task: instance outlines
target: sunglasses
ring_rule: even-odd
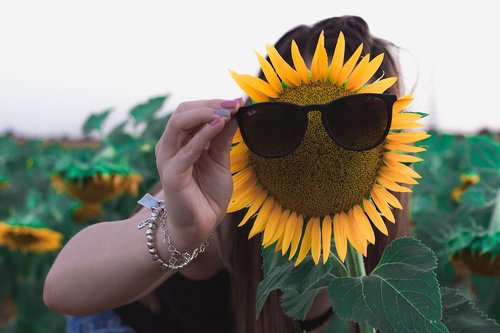
[[[385,139],[390,129],[391,124],[393,103],[397,100],[396,95],[369,93],[344,96],[326,104],[315,104],[303,106],[284,102],[264,102],[241,107],[236,116],[243,140],[250,150],[257,155],[268,158],[275,158],[282,157],[291,153],[300,145],[306,133],[308,122],[307,114],[311,111],[320,111],[324,128],[335,143],[346,149],[354,151],[362,151],[371,149],[381,144]]]

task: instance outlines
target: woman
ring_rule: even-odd
[[[144,233],[137,230],[137,224],[150,216],[150,209],[143,208],[128,219],[91,225],[74,236],[61,251],[46,279],[44,299],[48,306],[58,312],[76,316],[84,316],[111,310],[138,332],[154,332],[158,330],[177,332],[298,332],[302,329],[318,333],[332,311],[324,293],[317,297],[305,322],[295,321],[285,316],[280,308],[278,292],[269,297],[259,318],[255,319],[255,299],[258,282],[262,279],[260,250],[261,246],[259,237],[247,239],[251,227],[249,223],[240,228],[235,227],[246,213],[245,208],[226,215],[233,188],[233,182],[230,170],[230,153],[233,137],[238,127],[235,115],[243,104],[243,99],[227,100],[213,99],[181,103],[171,117],[155,151],[160,181],[159,190],[150,192],[168,204],[168,235],[177,250],[190,253],[209,238],[209,247],[189,264],[177,271],[161,271],[146,250]],[[276,49],[289,64],[293,64],[291,49],[292,39],[296,42],[309,69],[321,32],[324,32],[325,49],[329,52],[333,51],[341,31],[345,36],[345,53],[347,59],[363,42],[363,54],[385,54],[384,60],[374,77],[399,77],[398,63],[395,55],[396,47],[389,42],[372,36],[365,21],[357,16],[342,16],[323,20],[311,26],[301,25],[284,34],[275,45]],[[397,224],[388,223],[389,238],[377,232],[375,245],[369,246],[365,264],[368,273],[374,268],[384,248],[392,239],[408,233],[408,220],[405,210],[396,212]],[[156,242],[160,257],[168,261],[171,255],[166,245]],[[394,85],[385,92],[399,95],[401,87]],[[398,198],[405,206],[406,196],[398,194]],[[157,229],[157,239],[162,231]]]

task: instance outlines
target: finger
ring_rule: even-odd
[[[225,123],[224,119],[221,117],[216,117],[213,121],[200,129],[191,139],[186,145],[181,148],[175,156],[175,163],[172,163],[172,172],[175,174],[179,174],[188,170],[200,158],[201,154],[205,152],[205,149],[212,139],[223,130]]]
[[[232,140],[238,126],[236,119],[232,117],[228,122],[221,132],[218,134],[211,140],[209,149],[208,151],[211,158],[215,160],[220,164],[230,169],[230,149],[232,144]]]
[[[243,105],[243,99],[237,98],[238,99],[231,100],[219,99],[201,100],[191,101],[180,103],[177,108],[175,113],[182,113],[192,109],[207,107],[216,109],[219,108],[233,109],[236,105],[236,104]]]
[[[170,158],[175,154],[186,144],[187,144],[192,137],[201,128],[215,119],[217,115],[212,108],[204,107],[203,108],[195,109],[172,115],[167,125],[167,127],[159,142],[161,145],[161,151],[158,151],[157,158],[160,153],[162,158]]]

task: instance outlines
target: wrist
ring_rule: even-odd
[[[151,214],[149,218],[138,223],[137,228],[141,229],[147,226],[146,233],[147,248],[152,257],[153,261],[158,264],[161,268],[169,270],[177,270],[186,266],[194,260],[201,253],[205,252],[206,248],[209,244],[208,240],[214,237],[211,233],[208,239],[204,240],[191,251],[184,251],[184,248],[192,247],[193,239],[197,240],[200,234],[199,232],[187,234],[184,233],[181,238],[179,235],[180,244],[174,245],[172,238],[181,233],[176,232],[176,227],[172,228],[174,235],[171,234],[171,229],[168,223],[168,213],[164,201],[155,198],[147,194],[137,202],[151,210]],[[166,246],[166,250],[159,250],[157,245],[162,243]]]

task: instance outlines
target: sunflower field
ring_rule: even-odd
[[[257,293],[257,311],[261,310],[269,293],[279,288],[282,292],[282,308],[291,317],[304,318],[319,291],[333,286],[337,294],[328,293],[335,312],[328,332],[347,332],[348,322],[366,323],[382,332],[407,332],[394,328],[389,314],[404,310],[408,318],[399,319],[404,323],[412,322],[413,327],[428,327],[417,332],[500,332],[500,182],[500,139],[497,133],[483,132],[472,135],[449,134],[430,129],[431,136],[420,143],[427,151],[416,154],[425,160],[413,167],[422,177],[413,189],[410,209],[412,226],[412,236],[395,240],[386,250],[379,266],[367,277],[346,277],[340,264],[331,257],[324,264],[316,265],[310,255],[298,267],[281,256],[270,246],[263,250],[264,276]],[[59,250],[75,233],[92,223],[125,218],[130,214],[140,196],[148,191],[158,180],[154,155],[155,145],[166,125],[171,112],[161,112],[168,98],[168,94],[148,99],[132,108],[125,119],[108,131],[103,131],[111,109],[90,115],[82,125],[81,139],[56,140],[19,138],[9,133],[0,134],[0,333],[33,332],[64,333],[66,317],[48,310],[42,299],[44,279]],[[376,286],[377,282],[403,280],[411,273],[415,284],[431,285],[436,291],[416,299],[409,297],[394,302],[381,300],[380,295],[394,298],[411,290],[398,290],[398,284],[391,284],[395,289],[388,291]],[[367,279],[373,280],[372,290],[366,293],[358,288]],[[396,270],[383,270],[381,265],[400,264]],[[427,290],[415,287],[414,295],[423,295]]]

